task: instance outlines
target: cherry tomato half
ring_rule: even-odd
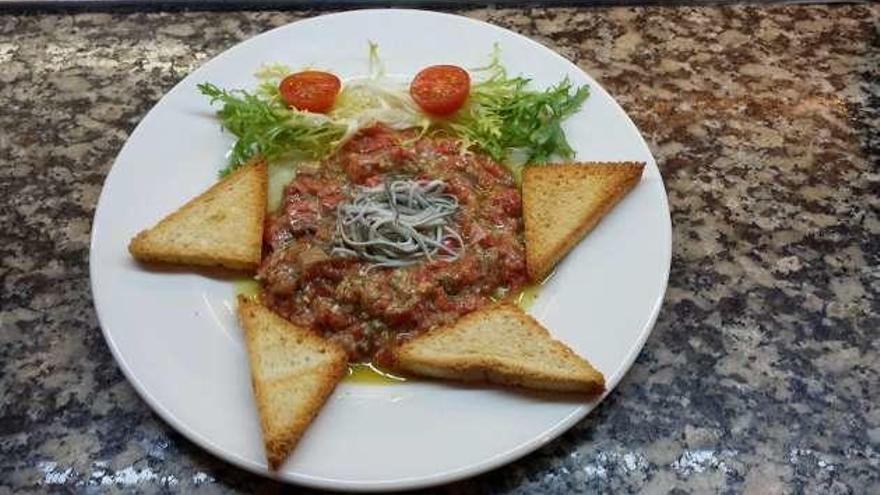
[[[449,115],[461,108],[469,95],[470,87],[470,78],[467,72],[460,67],[452,65],[434,65],[422,69],[411,82],[410,93],[414,101],[427,113],[440,116]]]
[[[341,88],[341,82],[338,77],[328,72],[309,70],[289,75],[282,80],[279,86],[279,90],[282,98],[289,107],[317,113],[325,113],[333,106],[335,99]]]

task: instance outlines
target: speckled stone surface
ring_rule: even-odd
[[[880,5],[837,6],[480,10],[462,12],[531,36],[580,64],[617,98],[644,133],[664,174],[673,217],[674,250],[669,290],[655,330],[628,376],[594,413],[556,441],[517,463],[437,491],[447,493],[697,492],[880,494],[880,240]],[[255,34],[314,13],[173,13],[0,15],[0,280],[0,493],[59,490],[100,494],[108,490],[227,492],[279,491],[285,487],[243,472],[201,451],[157,418],[122,376],[103,341],[92,306],[87,269],[90,224],[102,181],[129,132],[165,91],[209,57]]]

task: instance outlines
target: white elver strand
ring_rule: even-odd
[[[360,187],[352,199],[339,205],[337,211],[337,223],[331,255],[357,257],[371,262],[370,268],[407,266],[426,260],[437,260],[454,261],[461,256],[464,246],[461,236],[450,226],[453,216],[459,207],[457,197],[445,192],[447,187],[444,181],[437,180],[390,179],[382,184],[371,187]]]

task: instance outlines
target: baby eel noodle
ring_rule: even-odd
[[[422,180],[394,179],[373,187],[360,187],[352,199],[338,205],[337,224],[331,255],[357,257],[371,262],[371,267],[403,267],[425,260],[439,260],[454,261],[461,256],[464,246],[461,236],[451,227],[452,217],[458,209],[458,201],[455,196],[445,193],[446,184],[439,180]]]

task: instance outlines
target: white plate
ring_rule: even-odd
[[[136,265],[125,249],[130,238],[212,184],[230,143],[195,84],[208,81],[226,88],[253,88],[252,72],[263,62],[283,62],[295,67],[310,64],[328,68],[347,78],[367,72],[367,40],[377,41],[388,72],[412,74],[427,64],[446,62],[468,67],[483,65],[496,42],[500,45],[503,63],[512,73],[531,76],[538,87],[553,84],[566,76],[592,90],[581,112],[564,125],[579,160],[640,160],[648,163],[642,181],[563,262],[530,311],[553,332],[600,368],[611,390],[634,361],[652,327],[665,292],[670,262],[670,220],[664,187],[655,162],[634,124],[599,84],[568,61],[538,43],[499,27],[457,16],[410,10],[363,10],[312,18],[273,30],[232,47],[184,79],[149,112],[125,144],[105,182],[95,216],[90,257],[92,287],[97,311],[107,342],[121,369],[147,403],[179,432],[217,456],[256,473],[267,473],[242,339],[234,315],[234,287],[229,281],[181,271],[150,271]],[[358,490],[387,490],[429,486],[478,474],[521,457],[550,441],[584,417],[596,404],[538,398],[495,389],[413,381],[392,386],[342,382],[277,477],[312,487]]]

